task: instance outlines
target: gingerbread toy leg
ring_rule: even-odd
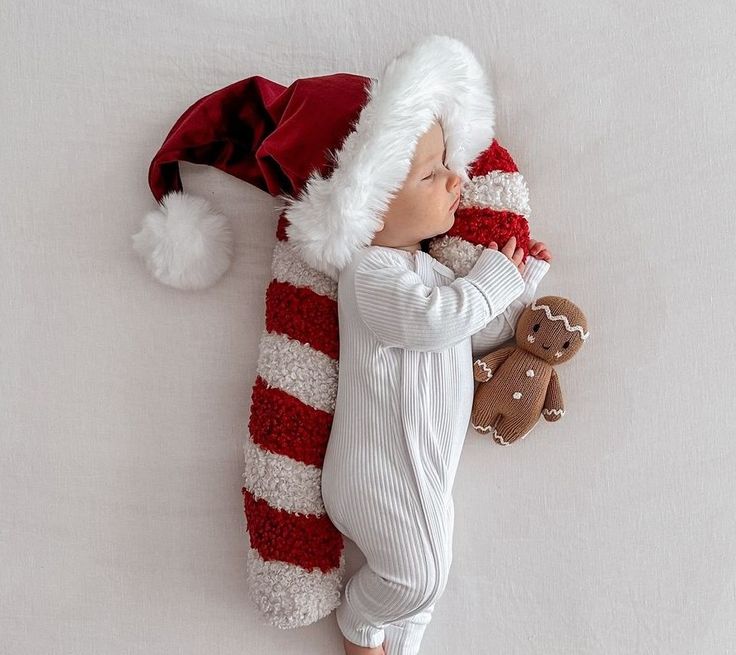
[[[496,442],[502,445],[509,445],[514,442],[519,438],[523,439],[531,430],[537,422],[536,420],[530,423],[529,421],[521,421],[518,417],[511,415],[504,415],[500,420],[496,426],[496,433],[493,435]]]

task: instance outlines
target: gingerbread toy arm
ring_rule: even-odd
[[[561,389],[558,376],[553,368],[548,386],[542,413],[543,417],[549,422],[553,422],[559,420],[565,413]]]
[[[489,353],[483,357],[475,360],[473,367],[474,378],[476,381],[483,382],[487,381],[491,378],[493,373],[508,357],[515,349],[514,345]]]

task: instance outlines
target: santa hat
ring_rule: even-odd
[[[251,77],[212,93],[192,105],[175,123],[151,163],[148,183],[160,207],[146,216],[141,230],[133,236],[134,247],[158,281],[182,289],[200,289],[211,285],[228,269],[233,251],[229,222],[205,200],[183,192],[178,161],[211,165],[281,198],[288,237],[305,263],[335,280],[356,251],[368,245],[382,225],[382,215],[408,174],[417,141],[437,119],[442,124],[447,148],[446,165],[467,182],[469,165],[491,142],[494,132],[494,105],[484,71],[466,45],[448,36],[434,35],[423,39],[391,61],[378,79],[344,73],[299,79],[287,88],[260,76]]]

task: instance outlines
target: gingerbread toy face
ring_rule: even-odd
[[[588,335],[586,318],[582,311],[573,303],[567,299],[554,296],[544,296],[534,301],[522,314],[518,320],[516,330],[516,344],[521,348],[554,366],[572,358],[582,346]]]

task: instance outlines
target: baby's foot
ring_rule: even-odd
[[[383,645],[376,647],[363,647],[353,643],[348,640],[343,635],[343,643],[346,655],[385,655]]]

